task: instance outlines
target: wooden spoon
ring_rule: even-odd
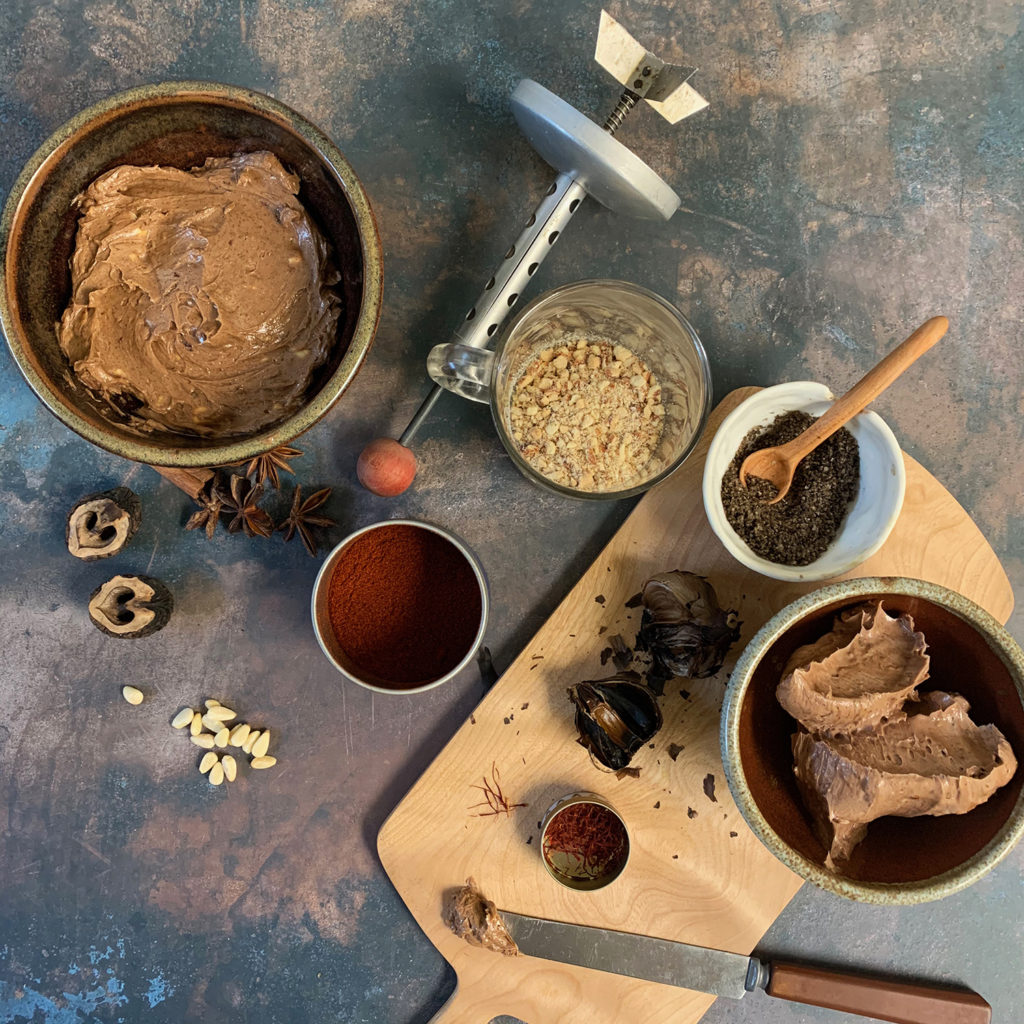
[[[746,457],[739,470],[739,479],[742,486],[747,487],[747,477],[752,476],[768,481],[777,489],[777,495],[766,503],[773,504],[781,500],[789,491],[796,468],[800,461],[868,405],[947,332],[948,320],[943,315],[928,320],[882,360],[799,436],[785,444],[755,451]]]

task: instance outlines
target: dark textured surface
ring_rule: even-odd
[[[377,827],[482,694],[474,671],[439,692],[387,699],[341,684],[314,644],[307,599],[317,566],[296,544],[182,532],[191,502],[151,471],[108,456],[72,435],[40,407],[4,350],[0,352],[0,610],[0,972],[0,1020],[69,1024],[78,1020],[429,1021],[454,981],[385,878],[373,853]],[[741,384],[816,378],[841,391],[928,315],[950,316],[950,335],[876,405],[908,451],[939,476],[979,523],[1019,588],[1024,579],[1024,505],[1018,468],[1024,401],[1020,295],[1024,294],[1022,6],[1016,3],[808,0],[670,3],[613,5],[632,32],[668,59],[695,63],[711,110],[673,129],[647,109],[636,112],[619,135],[683,194],[685,208],[667,225],[628,220],[586,203],[530,291],[586,276],[626,277],[675,300],[709,349],[718,396]],[[301,481],[336,488],[328,509],[344,531],[390,515],[423,516],[456,530],[480,553],[494,593],[489,642],[500,670],[519,649],[622,521],[628,506],[579,505],[539,493],[518,476],[495,439],[487,410],[445,395],[418,446],[422,469],[415,489],[392,502],[362,493],[354,479],[355,455],[373,435],[402,430],[425,391],[422,358],[468,308],[551,177],[514,128],[506,98],[519,77],[534,77],[598,119],[618,93],[591,60],[598,3],[341,2],[10,0],[0,8],[0,186],[6,191],[41,140],[81,107],[126,86],[172,78],[214,78],[270,92],[312,119],[337,141],[366,186],[380,221],[386,276],[383,319],[371,357],[340,405],[302,440]],[[762,942],[765,952],[963,982],[987,996],[1000,1023],[1020,1020],[1019,981],[1024,972],[1024,854],[1020,849],[975,887],[939,903],[901,910],[851,905],[805,886]],[[232,699],[243,715],[277,730],[281,762],[274,771],[213,791],[194,773],[195,749],[166,725],[178,707],[209,695]],[[106,639],[85,620],[86,596],[114,570],[153,573],[173,587],[178,611],[165,631],[135,644]],[[78,496],[124,483],[143,499],[143,527],[116,563],[77,564],[63,549],[64,516]],[[851,1022],[856,1018],[755,997],[711,1008],[706,1021]],[[118,693],[130,681],[151,698],[131,709]]]

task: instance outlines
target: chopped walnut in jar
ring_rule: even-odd
[[[606,492],[628,488],[649,464],[661,437],[664,413],[659,382],[644,362],[628,348],[608,341],[594,341],[579,337],[543,350],[525,368],[512,389],[509,412],[510,431],[523,458],[540,474],[562,486],[590,492]]]

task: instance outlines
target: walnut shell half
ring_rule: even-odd
[[[118,487],[108,491],[89,495],[78,501],[69,514],[66,531],[67,546],[72,555],[85,561],[95,560],[111,556],[121,551],[135,533],[141,521],[141,503],[136,495],[127,487]]]
[[[149,635],[163,628],[169,620],[173,605],[172,594],[162,582],[152,577],[137,575],[117,575],[94,591],[90,598],[88,608],[91,619],[98,629],[111,636],[134,639]]]

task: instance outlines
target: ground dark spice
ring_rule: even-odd
[[[817,418],[796,410],[780,414],[767,428],[755,428],[744,437],[722,480],[721,495],[726,517],[732,527],[756,554],[776,563],[796,566],[809,564],[821,556],[834,539],[858,490],[859,476],[859,451],[856,439],[846,428],[842,428],[805,457],[797,467],[789,493],[775,505],[766,504],[777,492],[767,481],[749,476],[746,489],[739,482],[739,467],[751,452],[792,441]]]
[[[436,680],[452,670],[471,648],[480,624],[482,604],[479,583],[470,563],[452,543],[435,532],[406,523],[381,527],[360,535],[345,549],[332,574],[328,594],[329,617],[337,642],[356,668],[399,690]]]

